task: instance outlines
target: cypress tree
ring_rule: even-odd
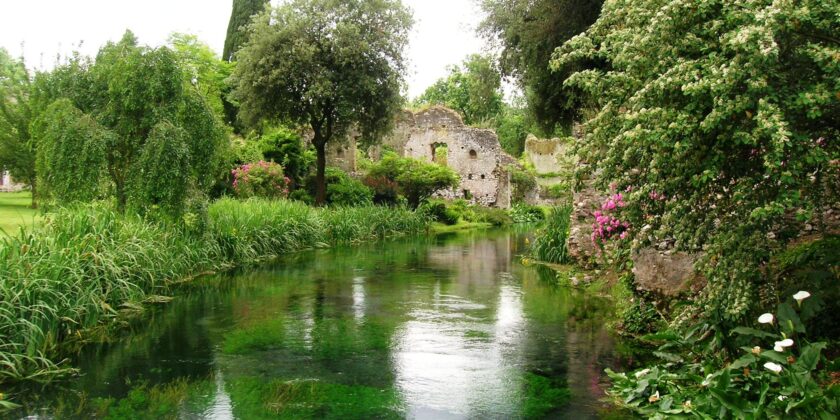
[[[227,31],[222,57],[224,60],[231,61],[235,52],[248,40],[243,26],[248,24],[252,16],[264,10],[265,6],[270,0],[233,0],[232,12]]]

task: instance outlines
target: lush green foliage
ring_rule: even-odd
[[[537,180],[533,170],[529,168],[520,168],[515,165],[507,165],[506,169],[510,175],[510,179],[513,190],[511,195],[511,199],[514,203],[523,201],[528,193],[533,191],[538,188]]]
[[[141,309],[143,302],[157,299],[156,295],[170,293],[177,284],[205,271],[252,263],[289,252],[312,247],[372,240],[421,232],[428,226],[425,215],[404,209],[373,207],[314,209],[304,204],[284,200],[276,201],[254,200],[242,202],[223,198],[209,207],[209,223],[203,235],[191,234],[170,224],[152,222],[134,215],[122,215],[103,204],[80,206],[53,213],[42,227],[4,239],[0,247],[0,341],[0,361],[4,366],[0,380],[43,377],[66,371],[58,357],[61,343],[82,337],[83,332]]]
[[[484,37],[501,48],[500,68],[503,75],[515,78],[526,97],[529,112],[541,127],[544,135],[550,136],[554,134],[556,125],[570,125],[571,119],[577,115],[582,99],[575,87],[563,84],[571,73],[579,69],[597,66],[600,61],[588,59],[571,62],[553,70],[547,66],[555,48],[586,29],[597,19],[604,0],[483,0],[480,3],[487,16],[479,28]]]
[[[69,143],[60,145],[65,150],[105,150],[105,159],[100,166],[120,210],[130,201],[135,208],[162,206],[174,212],[181,204],[173,200],[183,200],[185,187],[206,191],[212,186],[219,161],[217,152],[225,140],[221,125],[195,86],[186,80],[176,54],[165,47],[154,49],[139,46],[132,33],[127,32],[118,43],[110,43],[101,48],[94,62],[75,57],[52,72],[36,78],[37,92],[33,93],[35,107],[49,109],[47,104],[66,97],[79,112],[67,110],[68,105],[61,107],[64,117],[80,120],[69,126],[65,134],[59,125],[53,137]],[[39,167],[51,171],[47,181],[66,182],[75,174],[64,170],[74,168],[74,163],[59,161],[78,157],[63,152],[47,162],[39,163]],[[102,129],[103,133],[92,138],[72,133],[71,128],[92,126],[87,120],[95,121]],[[35,121],[35,127],[50,127],[50,121],[56,117],[46,112]],[[168,155],[168,164],[159,164],[153,160]],[[94,180],[87,178],[84,182],[104,183],[105,179]],[[96,170],[89,167],[87,175]]]
[[[459,112],[463,117],[466,124],[475,124],[492,119],[502,111],[501,77],[491,56],[474,54],[467,57],[462,64],[463,70],[458,65],[449,67],[449,75],[445,78],[440,79],[427,89],[422,95],[415,99],[415,106],[430,105],[444,105]]]
[[[225,116],[225,122],[232,126],[235,121],[227,117],[225,109],[226,95],[229,88],[225,81],[231,74],[234,65],[228,61],[220,59],[212,49],[205,43],[201,41],[195,35],[179,33],[172,33],[168,41],[184,74],[185,80],[196,88],[217,116]]]
[[[429,215],[432,220],[448,225],[454,225],[458,222],[462,215],[462,213],[452,206],[448,206],[446,200],[429,200],[423,204],[420,208],[422,211]]]
[[[232,95],[241,105],[240,117],[253,126],[263,120],[309,125],[313,134],[312,143],[316,150],[316,202],[324,204],[326,197],[325,170],[326,166],[325,145],[334,138],[343,138],[351,126],[358,126],[364,140],[375,141],[392,125],[393,115],[401,106],[400,86],[405,65],[403,55],[411,25],[411,15],[399,0],[293,0],[257,17],[250,28],[249,40],[237,55],[238,64],[233,76],[236,87]]]
[[[36,140],[30,136],[30,126],[33,114],[29,101],[31,86],[30,75],[22,61],[13,59],[4,48],[0,48],[0,170],[7,170],[15,179],[26,182],[34,189],[36,185],[35,159],[37,146]],[[35,203],[36,198],[33,194],[32,202]]]
[[[498,136],[502,149],[507,153],[515,157],[521,156],[524,151],[525,143],[528,133],[534,129],[532,120],[527,114],[527,109],[515,103],[514,105],[503,104],[501,111],[494,118],[493,126]]]
[[[424,200],[439,190],[456,186],[459,179],[458,175],[451,168],[406,157],[400,157],[393,153],[386,153],[379,162],[374,163],[369,170],[368,176],[377,179],[385,179],[394,183],[398,186],[400,192],[408,201],[409,205],[415,208]]]
[[[243,165],[233,170],[234,179],[233,186],[236,193],[240,198],[250,198],[254,197],[269,198],[278,198],[288,196],[290,179],[284,175],[284,169],[279,163],[260,161]]]
[[[236,52],[246,43],[248,37],[247,26],[250,22],[253,16],[263,12],[267,5],[270,3],[269,0],[233,0],[231,16],[228,24],[227,33],[223,49],[222,59],[226,61],[234,61]]]
[[[572,209],[571,205],[554,207],[546,218],[544,227],[537,235],[532,247],[532,254],[537,260],[545,262],[563,264],[570,262],[568,254],[566,241],[569,235]]]
[[[826,361],[821,353],[827,347],[825,342],[808,342],[803,322],[815,314],[815,308],[811,305],[804,292],[798,292],[797,303],[781,303],[775,316],[769,313],[761,316],[757,327],[740,327],[733,330],[741,344],[737,358],[729,359],[701,344],[700,330],[694,331],[685,337],[672,340],[653,353],[663,360],[664,364],[640,370],[631,375],[608,372],[613,382],[611,393],[622,404],[647,417],[688,416],[705,418],[835,418],[840,412],[840,390],[836,385],[822,386],[822,382],[828,379],[824,368]]]
[[[269,130],[259,138],[259,142],[262,153],[265,159],[283,165],[286,174],[292,182],[293,186],[299,185],[309,171],[310,167],[314,160],[310,150],[305,149],[303,141],[298,133],[286,127],[281,126]]]
[[[609,184],[626,193],[628,204],[622,216],[639,229],[648,224],[649,234],[637,239],[639,245],[672,237],[680,249],[706,250],[705,273],[710,282],[702,298],[707,315],[732,324],[749,313],[764,277],[759,269],[816,211],[838,199],[840,143],[830,140],[838,138],[840,75],[836,35],[840,29],[840,19],[834,4],[818,1],[787,2],[759,1],[739,2],[719,1],[608,1],[599,20],[586,32],[563,45],[552,64],[556,68],[580,59],[601,60],[609,63],[610,71],[588,70],[571,75],[566,84],[589,91],[599,110],[587,124],[586,146],[578,148],[582,161],[589,162],[604,187]]]
[[[546,219],[546,215],[542,208],[538,206],[535,206],[522,203],[515,203],[510,210],[510,215],[514,223],[534,223],[542,221]]]
[[[448,226],[452,226],[457,224],[461,221],[476,224],[488,224],[494,226],[507,226],[514,222],[506,210],[502,209],[483,207],[479,205],[474,205],[465,200],[461,199],[450,201],[436,199],[424,201],[419,210],[428,215],[430,219],[444,224]]]
[[[373,191],[363,183],[337,168],[327,168],[326,174],[327,190],[327,202],[332,205],[341,206],[350,206],[369,205],[373,203]]]
[[[105,158],[105,149],[107,132],[92,118],[83,114],[66,99],[59,99],[48,107],[43,116],[32,129],[38,141],[37,168],[39,184],[44,185],[39,194],[66,203],[77,201],[89,201],[99,198],[104,194],[102,182]]]

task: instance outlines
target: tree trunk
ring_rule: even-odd
[[[34,178],[30,180],[31,194],[31,208],[33,209],[37,209],[38,207],[37,196],[36,179]]]
[[[319,141],[313,141],[317,156],[316,165],[316,179],[315,177],[316,189],[315,204],[322,207],[326,201],[326,194],[325,171],[326,162],[325,151],[325,142]]]

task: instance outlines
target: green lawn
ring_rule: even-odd
[[[0,235],[3,235],[3,230],[7,233],[15,233],[20,225],[30,226],[40,218],[37,210],[30,208],[31,202],[31,192],[22,192],[10,193],[0,192]]]

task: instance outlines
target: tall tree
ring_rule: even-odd
[[[447,77],[440,79],[431,86],[419,97],[415,100],[415,104],[438,104],[447,106],[459,112],[464,118],[465,124],[477,124],[492,119],[501,112],[503,106],[501,88],[501,76],[491,56],[472,54],[465,59],[461,66],[451,66]]]
[[[71,178],[78,173],[84,173],[95,179],[93,168],[80,168],[70,160],[85,160],[67,152],[71,146],[80,152],[104,153],[103,159],[85,156],[92,163],[101,161],[104,179],[90,181],[108,184],[121,210],[128,205],[139,210],[156,206],[174,214],[179,211],[187,189],[194,188],[205,192],[212,185],[217,152],[224,139],[224,131],[209,105],[191,82],[186,80],[175,53],[166,47],[155,49],[139,46],[132,32],[126,32],[121,41],[102,46],[93,64],[85,60],[74,59],[39,80],[38,104],[66,98],[60,105],[52,106],[34,122],[35,136],[39,138],[39,178],[47,181]],[[69,197],[90,198],[70,195],[64,195]]]
[[[358,126],[364,139],[375,142],[391,126],[394,114],[402,105],[401,89],[405,63],[403,55],[412,21],[410,13],[399,0],[292,0],[256,18],[248,42],[237,55],[238,62],[233,77],[236,86],[232,96],[241,103],[240,116],[249,124],[256,125],[262,120],[274,120],[310,126],[313,136],[312,143],[316,150],[316,203],[325,203],[325,147],[328,142],[343,138],[351,126]]]
[[[29,184],[32,189],[32,206],[35,207],[37,200],[35,163],[36,145],[30,134],[29,127],[32,117],[32,111],[30,107],[30,99],[31,81],[30,76],[23,62],[12,58],[5,49],[0,48],[0,171],[8,170],[15,179]]]
[[[226,61],[233,61],[235,53],[244,45],[247,40],[247,32],[246,28],[253,16],[262,12],[269,3],[269,0],[233,0],[232,7],[232,11],[227,30],[227,34],[223,50],[222,58]]]
[[[187,82],[195,86],[214,111],[220,118],[224,118],[224,95],[228,87],[225,81],[230,75],[233,67],[233,63],[223,60],[205,43],[200,40],[196,35],[180,33],[172,33],[167,41],[175,53],[180,67],[184,72],[184,76]]]
[[[482,35],[501,49],[500,66],[503,75],[515,79],[526,96],[529,112],[547,136],[553,134],[558,125],[568,126],[579,110],[582,97],[577,89],[565,86],[564,82],[571,73],[581,69],[601,66],[601,60],[590,58],[567,62],[553,70],[548,67],[554,49],[574,36],[586,30],[599,16],[603,0],[482,0],[481,5],[487,16],[478,29]]]

